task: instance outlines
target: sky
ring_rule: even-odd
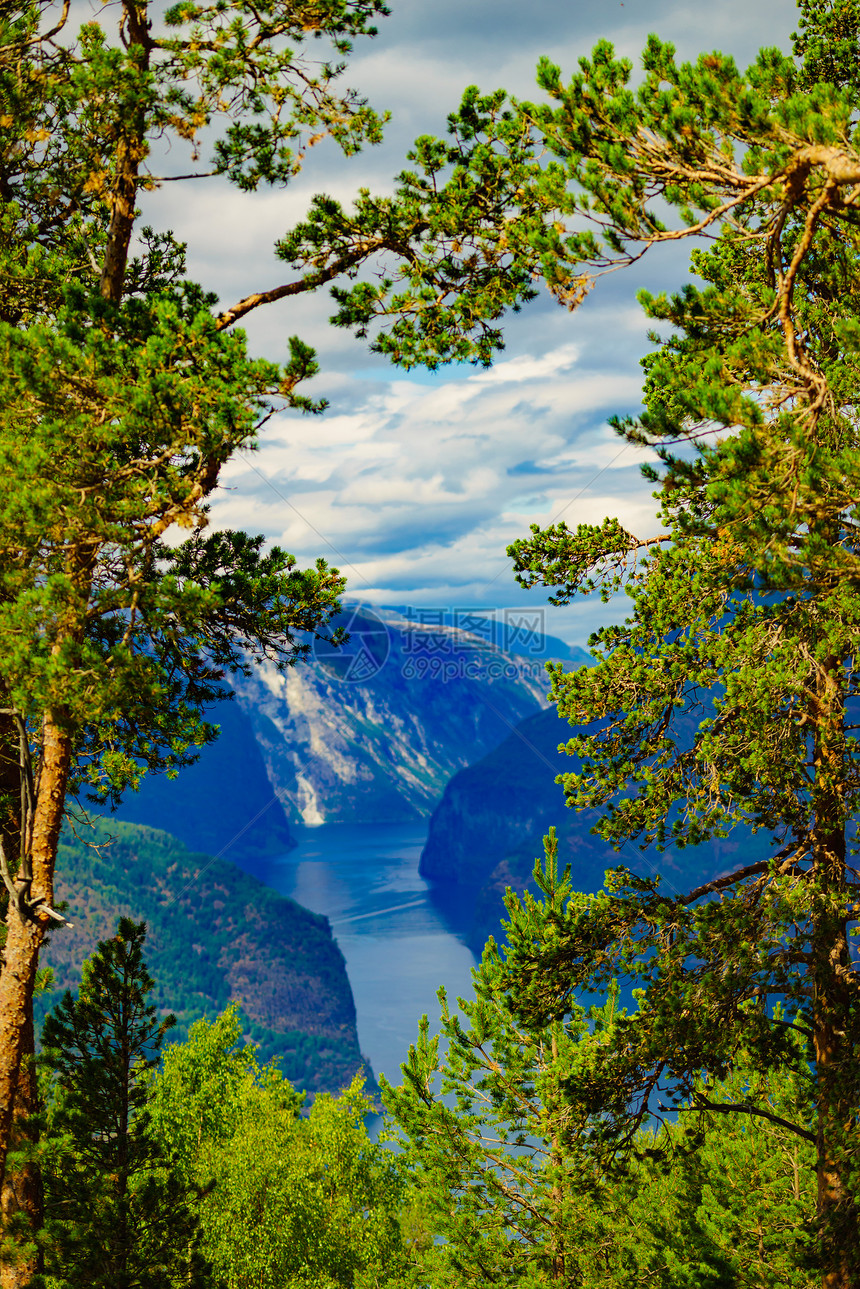
[[[657,247],[639,267],[606,277],[573,315],[543,296],[506,322],[506,349],[488,372],[467,365],[407,374],[368,352],[366,344],[328,323],[333,303],[326,294],[269,306],[246,319],[252,351],[276,360],[285,357],[287,337],[296,333],[317,349],[321,372],[304,391],[329,400],[329,411],[317,418],[284,413],[267,424],[257,452],[245,454],[226,470],[212,507],[212,524],[260,531],[307,563],[322,555],[347,575],[349,596],[370,605],[411,605],[420,610],[475,608],[488,614],[543,604],[546,594],[517,588],[504,548],[530,528],[563,519],[572,526],[617,515],[632,532],[645,537],[659,531],[650,486],[640,476],[641,452],[620,443],[606,423],[612,414],[635,414],[639,406],[640,358],[650,348],[636,294],[640,288],[671,289],[683,282],[687,252]],[[384,143],[347,160],[328,143],[311,150],[305,172],[286,190],[244,194],[217,179],[166,185],[146,198],[144,215],[187,241],[190,274],[228,303],[289,279],[289,270],[274,258],[273,245],[303,214],[313,193],[326,192],[346,202],[359,187],[388,191],[414,136],[440,133],[468,84],[532,97],[537,58],[548,53],[569,75],[599,37],[608,38],[635,63],[650,31],[674,42],[682,58],[719,48],[745,66],[762,44],[789,48],[797,14],[792,0],[717,0],[710,4],[647,0],[458,0],[390,0],[392,15],[380,21],[377,39],[358,43],[345,80],[392,115]],[[623,596],[608,606],[592,599],[546,612],[546,632],[580,645],[600,623],[624,617]]]

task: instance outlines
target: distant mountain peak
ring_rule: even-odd
[[[296,822],[396,822],[429,816],[451,775],[500,743],[520,720],[545,706],[548,686],[542,659],[501,651],[493,642],[440,620],[412,618],[394,609],[349,604],[336,625],[343,625],[351,637],[341,649],[317,641],[313,657],[281,676],[269,669],[235,681],[239,703],[252,726],[270,779],[289,818]]]

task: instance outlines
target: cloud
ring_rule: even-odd
[[[378,602],[509,604],[539,602],[514,587],[504,548],[536,521],[598,522],[612,513],[643,535],[656,530],[655,504],[638,470],[644,455],[621,444],[606,424],[610,416],[637,413],[642,375],[638,360],[648,349],[647,324],[635,300],[637,289],[674,289],[685,280],[688,249],[679,245],[651,253],[633,269],[605,278],[573,317],[544,296],[505,323],[507,349],[489,372],[456,366],[439,373],[398,373],[351,336],[328,323],[334,306],[327,294],[285,301],[249,316],[246,327],[252,351],[283,360],[288,335],[298,334],[318,349],[322,371],[307,391],[331,401],[323,417],[282,416],[267,425],[260,450],[233,463],[214,502],[213,523],[262,531],[307,561],[322,554],[349,573],[351,593]],[[787,44],[797,15],[791,0],[722,0],[711,6],[668,0],[533,0],[433,0],[397,0],[374,42],[359,41],[346,78],[393,115],[385,144],[346,160],[330,142],[311,150],[306,170],[287,192],[243,194],[219,180],[167,185],[143,199],[146,218],[188,240],[190,272],[227,302],[290,279],[290,269],[275,258],[274,244],[305,212],[312,194],[324,190],[347,204],[360,186],[389,192],[415,135],[444,132],[446,118],[470,82],[531,97],[538,56],[548,52],[568,76],[601,35],[614,41],[619,52],[637,60],[650,30],[674,41],[683,59],[716,47],[734,53],[743,66],[761,45]],[[607,607],[595,602],[554,612],[555,631],[581,642],[597,625],[626,611],[623,596]]]
[[[541,354],[519,355],[487,373],[443,376],[430,385],[399,379],[364,383],[363,399],[350,388],[349,408],[314,420],[284,416],[271,424],[259,451],[231,464],[212,506],[215,525],[253,528],[307,560],[321,553],[346,571],[351,594],[378,603],[440,601],[479,604],[507,602],[514,589],[504,548],[536,522],[597,522],[614,513],[637,532],[655,531],[654,503],[638,474],[645,453],[621,444],[606,425],[607,413],[636,409],[639,381],[633,373],[609,378],[582,365],[576,346],[566,344]],[[533,468],[520,469],[527,451]]]

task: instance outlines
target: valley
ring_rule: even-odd
[[[659,874],[670,891],[724,871],[742,848],[756,857],[765,843],[743,834],[678,853],[628,848],[620,855],[592,832],[597,812],[570,813],[555,776],[576,769],[576,762],[558,751],[571,730],[546,703],[543,661],[548,653],[573,665],[587,657],[557,641],[543,641],[543,657],[501,649],[484,634],[459,631],[445,623],[415,622],[403,610],[352,609],[346,611],[351,642],[342,653],[321,649],[284,676],[259,667],[209,716],[222,732],[177,779],[149,778],[100,829],[97,850],[71,839],[63,854],[63,886],[76,931],[56,934],[47,959],[63,987],[74,983],[81,959],[109,929],[108,908],[149,921],[153,971],[166,998],[181,999],[179,1034],[198,1014],[213,1014],[237,998],[264,1056],[279,1055],[290,1078],[311,1091],[335,1090],[360,1066],[396,1079],[422,1012],[438,1017],[437,988],[444,984],[453,998],[470,992],[471,972],[489,935],[499,938],[505,888],[536,890],[532,872],[548,827],[558,828],[560,857],[580,890],[599,890],[605,870],[623,863],[642,876]]]

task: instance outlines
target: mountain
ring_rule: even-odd
[[[53,967],[58,991],[79,986],[82,963],[100,940],[111,936],[121,915],[148,922],[147,963],[156,983],[155,1003],[162,1012],[175,1012],[179,1024],[173,1035],[183,1038],[193,1020],[204,1015],[214,1016],[235,1000],[241,1004],[248,1037],[259,1044],[262,1061],[278,1055],[286,1076],[298,1087],[313,1093],[340,1090],[365,1063],[359,1051],[354,1003],[343,958],[327,919],[270,890],[231,864],[190,850],[164,832],[128,823],[100,821],[92,830],[66,837],[59,851],[57,890],[74,928],[55,931],[42,955],[42,964]],[[59,995],[56,991],[39,999],[39,1021]]]
[[[585,892],[601,888],[605,870],[623,865],[642,876],[660,875],[667,890],[685,890],[743,863],[757,862],[772,850],[770,838],[737,826],[728,837],[694,847],[660,853],[652,846],[643,851],[629,843],[620,853],[591,831],[602,812],[596,810],[573,812],[566,807],[562,787],[554,782],[556,775],[578,770],[578,760],[557,751],[573,732],[552,707],[523,721],[495,750],[453,777],[430,820],[428,836],[420,861],[420,874],[447,886],[457,885],[474,905],[474,920],[469,942],[479,950],[491,933],[498,936],[505,888],[537,890],[533,880],[534,858],[544,855],[542,840],[551,825],[558,829],[560,866],[570,865],[575,886]]]
[[[121,820],[162,829],[192,849],[215,855],[225,854],[238,863],[251,862],[265,855],[283,853],[295,845],[283,807],[272,789],[251,721],[235,700],[222,702],[207,713],[207,721],[221,727],[218,739],[201,749],[198,760],[172,780],[163,775],[145,776],[137,793],[127,793],[115,816]]]
[[[536,632],[532,640],[521,623],[500,624],[469,616],[474,633],[451,621],[410,610],[411,616],[353,605],[341,617],[350,641],[338,650],[316,641],[313,655],[282,675],[270,666],[255,667],[250,678],[235,677],[236,700],[221,702],[206,717],[222,729],[218,740],[202,749],[198,761],[171,780],[163,776],[145,777],[138,793],[128,793],[116,814],[117,819],[163,829],[193,849],[220,854],[251,867],[259,857],[284,852],[295,844],[288,823],[399,822],[428,817],[452,775],[499,744],[522,718],[540,710],[546,703],[545,658],[573,655],[565,644]],[[508,651],[495,645],[496,636],[508,642]]]
[[[353,606],[341,618],[350,638],[346,646],[337,650],[317,641],[313,658],[280,675],[274,668],[257,668],[249,679],[236,678],[238,704],[251,723],[271,783],[292,822],[400,822],[429,816],[451,776],[498,745],[519,721],[544,707],[547,682],[542,659],[508,653],[478,634],[461,630],[442,620]]]
[[[502,858],[523,841],[542,832],[565,812],[563,789],[554,783],[555,776],[572,768],[557,749],[570,736],[570,728],[551,707],[521,722],[498,747],[451,779],[429,821],[428,836],[418,867],[421,875],[432,880],[467,886],[482,885]]]

